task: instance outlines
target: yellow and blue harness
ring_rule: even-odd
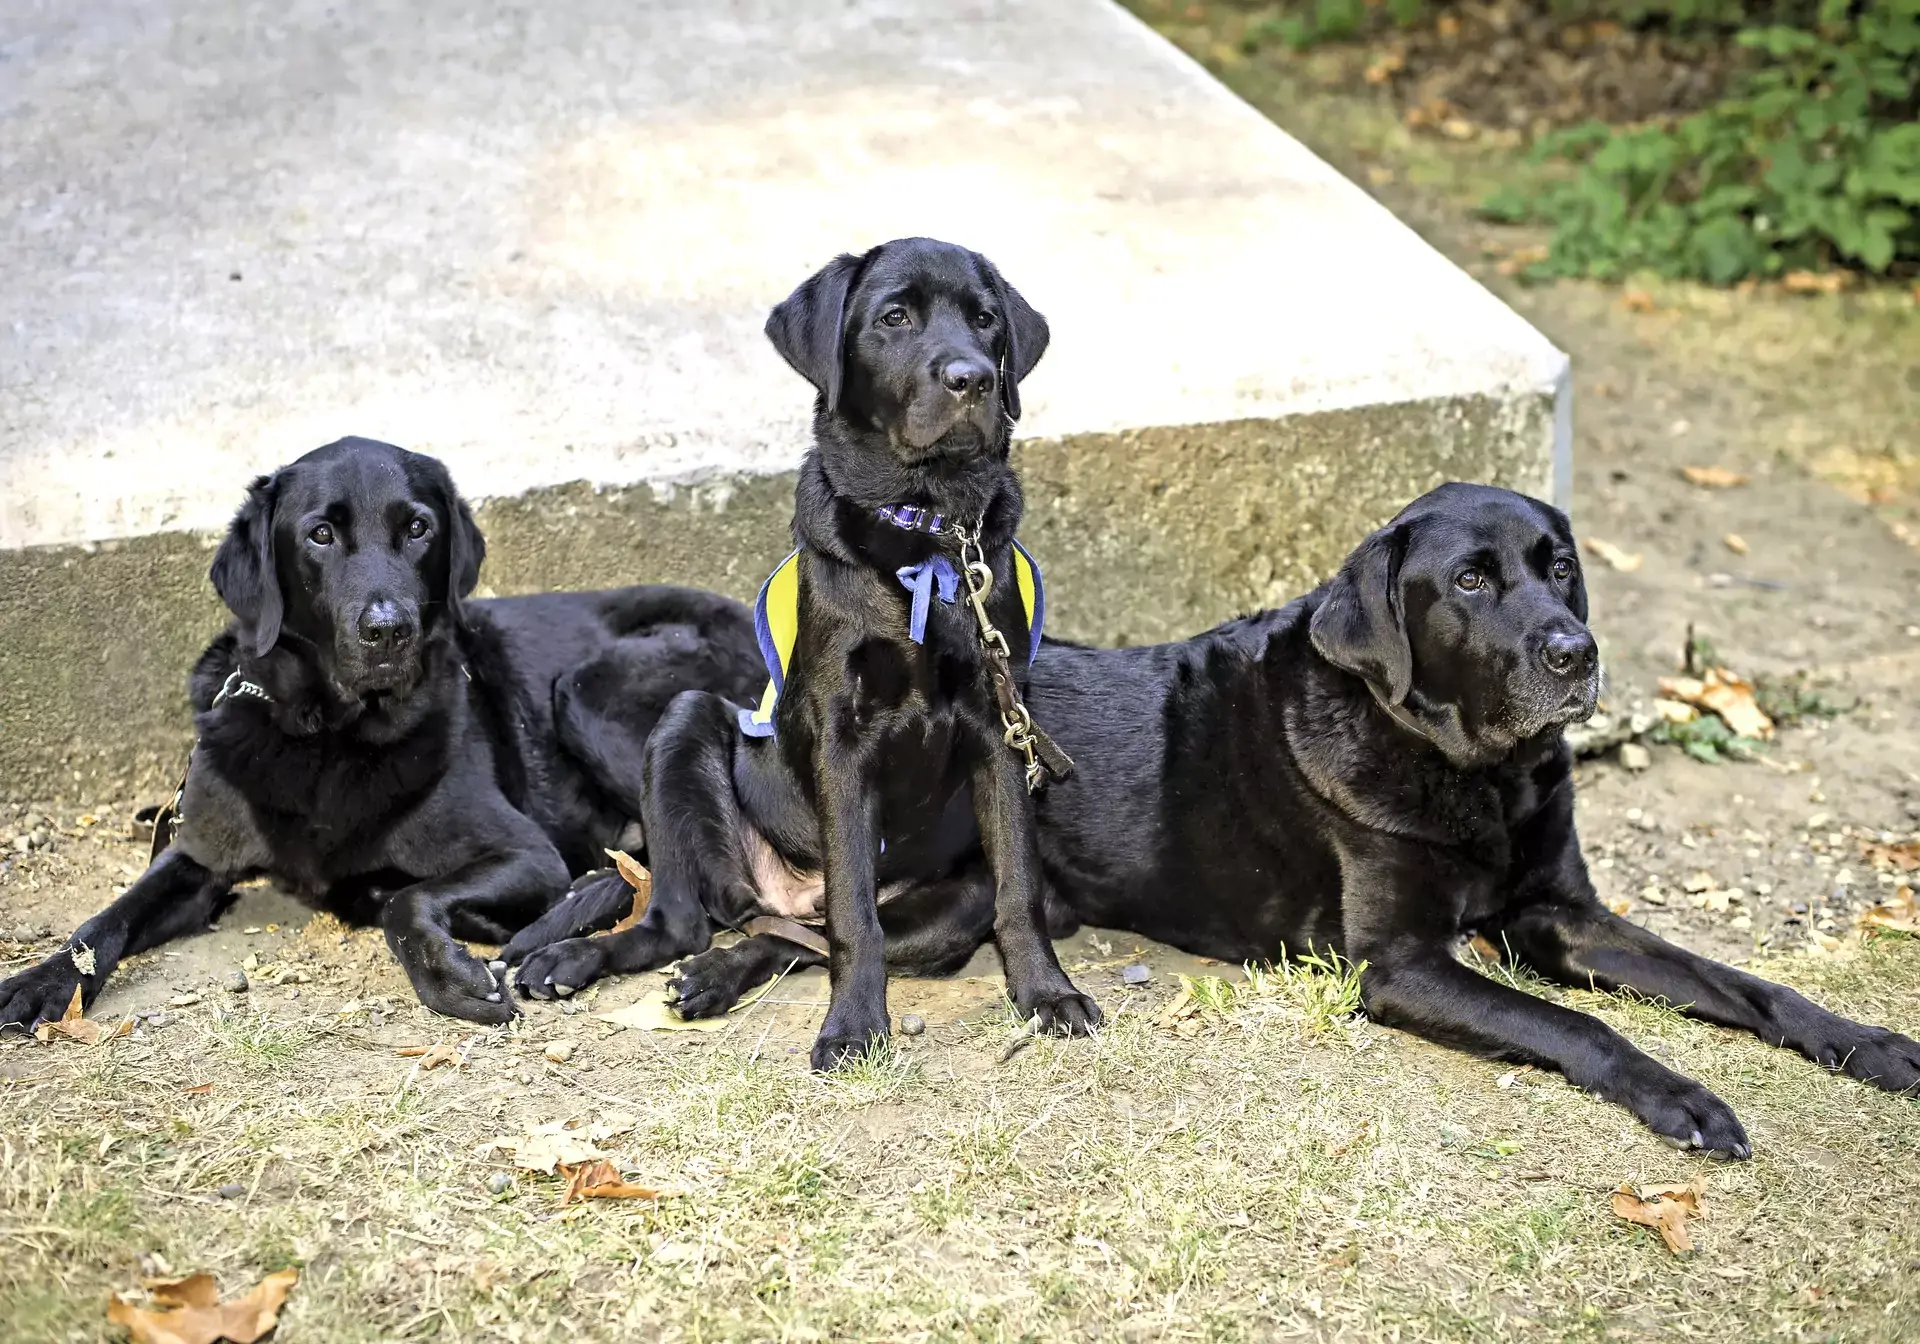
[[[799,627],[799,549],[794,550],[763,583],[755,604],[755,635],[771,678],[757,708],[739,710],[739,728],[748,737],[773,737],[773,715],[789,669]],[[909,633],[915,644],[923,644],[931,603],[936,594],[943,604],[952,605],[958,596],[960,574],[946,554],[937,552],[928,559],[896,570],[896,577],[912,596]],[[1045,613],[1045,599],[1040,566],[1017,540],[1012,543],[1014,576],[1030,631],[1028,665],[1040,650]],[[953,527],[943,516],[921,506],[898,504],[877,509],[878,518],[896,527],[933,536],[946,535]]]

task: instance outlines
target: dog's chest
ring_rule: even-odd
[[[305,891],[322,892],[338,880],[383,866],[385,842],[395,826],[427,795],[449,766],[449,746],[445,731],[419,731],[393,743],[367,744],[323,734],[308,738],[244,732],[209,734],[201,744],[209,764],[243,806],[272,872]]]

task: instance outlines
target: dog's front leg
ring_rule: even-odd
[[[135,882],[105,909],[81,925],[58,954],[0,983],[0,1030],[10,1027],[30,1028],[40,1021],[57,1019],[70,1003],[75,986],[83,990],[83,1004],[90,1005],[122,959],[207,927],[231,899],[231,884],[187,856],[178,846],[172,846]],[[79,969],[91,957],[92,973]]]
[[[819,748],[816,775],[822,841],[830,987],[830,1007],[810,1056],[814,1070],[827,1071],[844,1061],[858,1059],[889,1036],[884,935],[877,911],[876,867],[879,841],[878,795],[856,742],[839,741],[831,733]]]
[[[1770,1043],[1794,1049],[1820,1065],[1890,1091],[1901,1092],[1920,1087],[1920,1042],[1886,1028],[1862,1024],[1820,1007],[1797,992],[1676,946],[1612,913],[1592,897],[1529,905],[1498,928],[1518,957],[1545,976],[1562,983],[1616,990],[1624,988],[1671,1003],[1681,1012],[1716,1024],[1748,1030]]]
[[[1671,1143],[1744,1159],[1751,1154],[1747,1135],[1731,1108],[1708,1089],[1659,1063],[1596,1018],[1532,996],[1461,965],[1451,954],[1447,865],[1442,855],[1415,850],[1390,856],[1343,853],[1346,955],[1362,966],[1360,983],[1363,1005],[1374,1020],[1480,1056],[1558,1070],[1575,1086],[1622,1105]]]
[[[1043,1029],[1063,1034],[1089,1034],[1103,1019],[1093,999],[1079,992],[1062,969],[1046,931],[1045,884],[1032,805],[1018,763],[1005,751],[992,750],[973,772],[972,785],[983,848],[995,882],[994,937],[1001,956],[1009,997],[1024,1020],[1038,1015]]]
[[[505,1023],[515,1015],[514,1005],[504,993],[501,979],[456,940],[455,933],[479,934],[519,925],[558,899],[567,888],[567,870],[557,851],[544,846],[488,854],[444,876],[409,886],[391,895],[381,913],[381,926],[390,948],[425,1007],[445,1015],[483,1023]]]

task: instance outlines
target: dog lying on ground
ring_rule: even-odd
[[[1920,1042],[1822,1010],[1797,992],[1684,950],[1611,913],[1595,896],[1575,834],[1570,755],[1561,728],[1592,714],[1601,678],[1573,534],[1560,511],[1505,490],[1453,483],[1427,494],[1359,546],[1332,582],[1284,608],[1235,621],[1182,643],[1108,652],[1047,643],[1031,672],[1030,707],[1079,765],[1073,787],[1045,792],[1036,804],[1048,881],[1080,920],[1133,931],[1221,961],[1268,960],[1288,951],[1330,950],[1363,965],[1363,1002],[1372,1019],[1483,1056],[1558,1070],[1574,1084],[1626,1107],[1669,1142],[1744,1159],[1750,1141],[1729,1105],[1590,1017],[1491,980],[1455,960],[1454,946],[1476,931],[1550,981],[1658,997],[1703,1020],[1750,1031],[1831,1069],[1895,1092],[1920,1086]],[[681,1011],[716,1015],[781,967],[813,960],[790,943],[765,934],[681,963]],[[945,962],[992,917],[979,895],[944,906],[941,925],[902,930],[901,947],[924,964],[928,939],[946,939]]]
[[[535,997],[569,993],[604,973],[646,970],[708,947],[712,924],[740,928],[759,918],[811,921],[824,909],[832,1001],[811,1058],[819,1070],[862,1055],[890,1033],[885,986],[889,950],[896,969],[952,970],[985,936],[953,948],[910,933],[982,895],[1016,1008],[1056,1032],[1089,1032],[1100,1013],[1061,971],[1045,926],[1042,873],[1029,793],[1043,769],[1062,775],[1070,768],[1027,723],[1018,703],[1041,618],[1037,570],[1014,540],[1023,502],[1008,456],[1020,385],[1048,343],[1047,324],[984,257],[948,244],[912,238],[834,260],[774,310],[766,329],[777,350],[816,387],[815,444],[801,470],[793,529],[798,548],[763,591],[760,630],[775,684],[756,716],[709,692],[677,698],[634,764],[653,867],[653,907],[665,925],[539,947],[520,965],[515,984]],[[604,924],[588,902],[574,901],[509,946],[509,961],[547,937]],[[959,600],[961,583],[991,585],[979,599]]]
[[[78,985],[90,1003],[121,959],[206,927],[231,903],[236,881],[271,874],[307,901],[353,922],[379,925],[422,1002],[437,1012],[481,1022],[504,1022],[516,1011],[492,971],[455,940],[503,941],[567,895],[570,876],[603,863],[602,848],[640,841],[634,798],[609,790],[597,773],[600,743],[579,725],[641,741],[674,694],[692,687],[749,696],[761,673],[749,612],[742,604],[693,590],[652,586],[470,602],[485,549],[481,534],[439,461],[366,439],[344,438],[255,481],[211,564],[212,583],[236,619],[201,656],[190,680],[197,738],[170,841],[142,877],[47,960],[0,983],[0,1028],[59,1017]],[[75,963],[91,951],[91,974]]]

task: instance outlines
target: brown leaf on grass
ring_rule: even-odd
[[[1688,482],[1702,488],[1713,489],[1724,489],[1738,487],[1748,483],[1749,477],[1725,467],[1714,465],[1705,466],[1690,465],[1682,467],[1681,473]]]
[[[676,1190],[630,1184],[624,1180],[616,1166],[610,1161],[602,1159],[575,1165],[561,1166],[560,1173],[569,1179],[559,1203],[564,1206],[586,1199],[637,1199],[656,1200],[678,1194]]]
[[[1629,311],[1639,313],[1653,313],[1657,308],[1653,297],[1648,291],[1638,288],[1625,290],[1621,298],[1621,305]]]
[[[1877,929],[1920,937],[1920,908],[1917,908],[1913,888],[1903,885],[1897,889],[1894,896],[1869,908],[1860,916],[1860,925],[1870,930]]]
[[[440,1065],[451,1063],[458,1064],[459,1056],[457,1047],[445,1041],[437,1041],[432,1045],[402,1047],[396,1050],[398,1057],[417,1058],[421,1061],[417,1067],[422,1071],[430,1070]]]
[[[1622,1184],[1612,1196],[1613,1213],[1624,1220],[1656,1229],[1670,1250],[1677,1254],[1690,1252],[1694,1248],[1685,1222],[1689,1216],[1701,1216],[1704,1212],[1703,1198],[1706,1188],[1706,1176],[1697,1175],[1685,1184],[1643,1187],[1637,1194],[1630,1185]]]
[[[622,850],[605,850],[623,879],[634,889],[633,903],[629,913],[613,926],[609,934],[619,933],[632,928],[640,922],[650,904],[652,883],[650,872]]]
[[[1659,680],[1659,688],[1664,698],[1707,710],[1719,716],[1737,736],[1757,740],[1772,739],[1774,728],[1772,720],[1758,706],[1753,684],[1726,668],[1709,668],[1703,678],[1683,677],[1666,677]]]
[[[631,1131],[636,1123],[632,1116],[610,1113],[592,1124],[580,1119],[555,1120],[532,1128],[520,1136],[504,1136],[480,1146],[479,1155],[487,1156],[499,1150],[507,1153],[516,1167],[544,1174],[605,1158],[607,1154],[597,1146],[603,1141]]]
[[[57,1036],[68,1038],[87,1045],[97,1045],[106,1034],[106,1030],[101,1024],[88,1021],[83,1016],[83,988],[76,984],[68,1006],[57,1021],[41,1023],[34,1030],[35,1039],[46,1044]]]
[[[1372,62],[1365,71],[1363,77],[1367,84],[1380,85],[1389,82],[1393,75],[1405,68],[1405,54],[1398,51],[1388,51]]]
[[[1623,548],[1597,537],[1587,536],[1582,543],[1585,549],[1596,555],[1614,570],[1629,573],[1638,571],[1642,567],[1644,556],[1639,553],[1628,552]]]
[[[1533,266],[1546,260],[1551,255],[1547,246],[1530,246],[1518,249],[1505,259],[1498,263],[1496,269],[1500,274],[1510,276],[1517,275]]]
[[[212,1275],[204,1272],[184,1277],[168,1279],[152,1278],[143,1280],[143,1286],[159,1305],[169,1307],[212,1307],[218,1305],[219,1297],[216,1282]]]
[[[1861,848],[1864,856],[1877,871],[1905,874],[1920,870],[1920,840],[1911,840],[1889,844],[1872,841],[1861,841]]]
[[[170,1309],[156,1310],[134,1306],[116,1294],[111,1297],[107,1312],[108,1322],[126,1327],[135,1344],[213,1344],[224,1339],[232,1344],[253,1344],[274,1329],[286,1299],[299,1277],[299,1270],[288,1268],[268,1275],[246,1295],[221,1304],[211,1275],[199,1274],[180,1280],[150,1282],[148,1286],[155,1302]]]
[[[182,1094],[191,1096],[196,1095],[206,1095],[212,1093],[215,1087],[213,1081],[201,1084],[182,1088]]]
[[[1844,271],[1815,272],[1803,271],[1791,271],[1782,276],[1782,286],[1788,293],[1834,295],[1848,287],[1851,277]]]

